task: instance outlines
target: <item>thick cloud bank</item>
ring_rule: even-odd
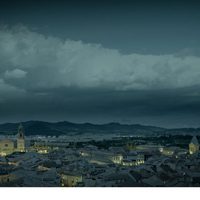
[[[181,54],[177,53],[173,55],[148,55],[132,54],[126,55],[121,53],[117,50],[104,48],[98,44],[87,44],[80,41],[64,40],[54,37],[46,36],[32,31],[22,26],[11,28],[0,28],[0,122],[5,121],[20,121],[32,119],[41,120],[66,120],[100,122],[117,121],[135,123],[142,123],[165,126],[199,126],[200,104],[200,58],[198,55],[185,52]]]
[[[13,28],[0,28],[0,90],[5,90],[4,86],[9,88],[14,88],[22,90],[33,90],[52,89],[62,87],[95,88],[107,88],[115,90],[121,90],[144,89],[150,90],[154,89],[177,88],[191,86],[200,84],[200,57],[188,55],[189,56],[165,55],[142,55],[136,54],[124,55],[116,50],[103,48],[100,44],[86,44],[80,41],[64,40],[53,37],[45,37],[44,35],[31,31],[24,27],[20,26]]]

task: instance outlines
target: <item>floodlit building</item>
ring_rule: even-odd
[[[128,167],[132,166],[136,166],[139,165],[144,164],[144,155],[140,154],[136,155],[131,155],[127,156],[124,160],[123,158],[122,165],[125,166],[130,166]]]
[[[194,136],[191,141],[189,145],[189,153],[192,154],[198,153],[199,149],[199,143],[196,136]]]
[[[83,180],[82,175],[70,172],[68,173],[63,173],[61,176],[61,186],[70,187],[74,187],[80,184],[78,183],[82,183]]]
[[[0,156],[5,156],[13,153],[14,151],[14,142],[13,141],[8,139],[3,139],[5,140],[1,140],[0,143]]]
[[[102,164],[102,165],[109,164],[113,164],[113,163],[117,164],[121,164],[123,159],[123,155],[119,154],[116,154],[112,152],[103,150],[99,151],[101,150],[90,150],[92,151],[85,150],[81,150],[80,155],[86,159],[91,163]]]
[[[163,147],[165,148],[161,148],[159,149],[161,154],[165,155],[166,156],[173,156],[177,148],[175,147]]]
[[[17,141],[15,141],[8,139],[4,139],[0,140],[0,156],[6,156],[15,152],[25,152],[25,142],[23,126],[20,123],[19,129],[18,127]]]

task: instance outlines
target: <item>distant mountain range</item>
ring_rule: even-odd
[[[169,129],[152,126],[146,126],[138,124],[134,124],[130,125],[126,124],[114,123],[101,124],[101,125],[97,124],[85,123],[72,123],[67,121],[57,122],[32,121],[27,121],[25,122],[21,122],[24,127],[25,131],[25,135],[47,135],[51,136],[54,135],[58,136],[59,135],[71,134],[98,133],[96,134],[107,133],[115,133],[129,135],[139,134],[143,135],[162,134],[177,134],[177,135],[181,134],[200,135],[200,128],[189,128]],[[19,125],[19,123],[3,123],[5,124],[0,124],[0,134],[10,134],[12,135],[17,133],[17,129]]]

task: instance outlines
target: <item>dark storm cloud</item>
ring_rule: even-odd
[[[0,29],[0,48],[1,70],[0,75],[1,87],[11,87],[25,91],[41,89],[53,89],[61,87],[96,88],[105,88],[115,90],[135,90],[145,89],[149,90],[186,87],[200,84],[200,67],[200,57],[191,55],[183,56],[179,56],[171,54],[159,55],[123,54],[116,50],[104,48],[98,44],[83,43],[82,41],[64,40],[54,37],[46,37],[36,32],[29,31],[25,26],[19,26],[12,29],[4,28]]]
[[[149,0],[144,1],[120,0],[111,0],[101,1],[93,0],[54,1],[50,0],[36,1],[25,0],[11,1],[7,0],[0,2],[0,22],[13,25],[17,23],[22,23],[33,29],[35,29],[44,34],[57,36],[65,39],[70,38],[74,40],[81,40],[87,43],[99,43],[108,48],[114,48],[126,53],[133,53],[131,52],[150,54],[170,54],[185,48],[199,47],[200,43],[200,28],[199,24],[200,16],[200,2],[193,0],[175,0],[171,1]]]
[[[67,88],[60,88],[56,90],[46,90],[42,93],[38,91],[34,94],[30,92],[25,98],[21,97],[11,99],[6,102],[2,103],[1,112],[4,114],[1,120],[5,120],[6,118],[14,120],[26,120],[30,118],[38,120],[38,119],[54,121],[61,120],[69,120],[81,122],[85,122],[87,121],[101,123],[111,121],[118,121],[124,123],[139,123],[160,125],[169,127],[180,126],[198,126],[198,117],[200,114],[200,93],[195,92],[200,90],[199,86],[190,88],[157,91],[134,90],[130,91],[117,91],[102,89],[89,89]]]
[[[61,1],[56,3],[51,1],[22,1],[13,4],[6,2],[0,4],[0,19],[3,24],[0,29],[0,121],[21,121],[30,119],[51,121],[68,120],[84,122],[88,121],[101,123],[111,121],[117,121],[125,123],[135,123],[150,124],[170,127],[177,126],[199,126],[200,106],[200,58],[199,53],[200,42],[199,38],[200,32],[199,24],[200,16],[199,11],[200,5],[197,1],[189,3],[185,1],[148,1],[144,2],[128,1],[98,1]],[[21,23],[26,25],[11,26],[17,23]]]
[[[77,121],[86,121],[103,122],[117,120],[115,121],[156,123],[173,126],[173,123],[168,124],[163,122],[158,123],[162,115],[162,119],[166,120],[170,116],[182,118],[191,115],[199,115],[199,95],[198,91],[200,83],[200,59],[198,56],[186,55],[159,55],[123,54],[116,50],[104,48],[98,44],[90,44],[79,41],[67,40],[63,40],[56,37],[48,37],[29,30],[23,26],[17,26],[13,28],[2,27],[0,31],[0,56],[1,60],[0,83],[0,89],[1,95],[0,104],[1,120],[20,120],[31,119],[56,120],[71,119]],[[192,126],[197,124],[193,121]]]

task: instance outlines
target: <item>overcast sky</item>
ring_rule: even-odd
[[[200,127],[200,3],[195,1],[89,1],[36,1],[0,1],[0,123],[16,121],[33,120],[58,121],[63,120],[78,122],[104,123],[113,121],[124,123],[136,123],[168,127]]]

